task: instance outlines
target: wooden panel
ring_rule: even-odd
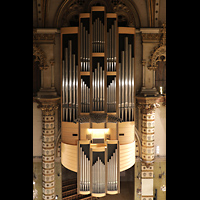
[[[61,34],[77,34],[78,32],[78,27],[64,27],[60,29]]]
[[[114,72],[107,71],[107,76],[112,76],[116,75],[116,72],[112,71]]]
[[[115,13],[107,13],[106,16],[107,14],[107,18],[117,18],[117,14]]]
[[[93,129],[98,128],[104,129],[105,127],[105,123],[92,123],[92,128],[95,128]]]
[[[121,34],[135,34],[135,28],[129,27],[118,27],[118,33]]]
[[[132,143],[134,140],[134,136],[135,122],[121,122],[123,123],[119,123],[119,134],[122,134],[122,133],[125,135],[121,136],[119,135],[119,140],[120,144],[125,144]]]
[[[81,18],[90,18],[90,13],[80,13],[79,16]]]
[[[62,132],[61,136],[62,138],[62,142],[69,144],[77,144],[78,138],[78,124],[76,124],[72,122],[62,122]],[[77,134],[77,136],[73,136],[73,134]]]
[[[80,130],[81,134],[80,137],[81,135],[80,139],[82,140],[86,140],[86,134],[88,133],[87,130],[89,127],[90,129],[90,123],[83,123],[81,124],[80,125]]]
[[[103,6],[93,6],[92,8],[91,6],[91,11],[105,11],[105,7]]]
[[[105,55],[105,53],[92,53],[92,57],[104,57]]]
[[[73,171],[76,172],[77,172],[77,145],[74,145],[66,144],[62,142],[61,143],[61,161],[62,165],[68,169]]]
[[[107,123],[107,128],[109,128],[109,132],[108,133],[110,136],[110,140],[116,140],[116,123]]]
[[[81,70],[80,75],[83,76],[90,76],[90,72],[82,72]]]
[[[131,167],[135,164],[135,142],[131,142],[133,143],[121,145],[119,146],[120,154],[120,172],[126,170]]]

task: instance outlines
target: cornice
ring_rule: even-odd
[[[40,28],[36,29],[33,29],[33,43],[47,43],[54,44],[55,42],[55,34],[59,32],[58,29],[52,28],[54,29],[44,28]]]

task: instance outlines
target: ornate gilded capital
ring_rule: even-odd
[[[40,98],[34,97],[34,101],[38,103],[37,109],[38,108],[42,110],[42,114],[45,115],[54,115],[55,110],[58,109],[60,101],[60,97],[52,98]]]
[[[158,97],[142,97],[138,96],[137,98],[136,96],[137,102],[137,106],[138,108],[143,110],[143,112],[148,112],[146,113],[150,112],[155,111],[155,109],[160,107],[159,100],[160,100],[160,96]]]

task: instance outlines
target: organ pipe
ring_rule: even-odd
[[[62,74],[63,82],[62,80],[63,90],[63,96],[62,100],[63,106],[63,121],[67,121],[72,122],[76,118],[78,110],[78,65],[76,65],[76,55],[74,54],[72,54],[72,40],[69,40],[68,43],[68,48],[65,48],[64,55],[63,65]]]
[[[116,20],[114,20],[114,24],[111,25],[111,27],[107,33],[107,71],[116,71],[116,44],[117,40],[116,39],[117,25]]]
[[[93,73],[92,74],[93,93],[93,110],[97,111],[101,111],[104,110],[104,71],[102,65],[101,67],[99,61],[97,64],[97,68],[95,68]]]
[[[118,172],[117,163],[117,150],[116,148],[108,162],[107,163],[107,190],[110,191],[116,191],[117,189],[117,170]]]
[[[93,52],[104,52],[104,42],[105,44],[104,37],[104,25],[98,17],[97,20],[96,18],[92,25],[93,35],[93,39],[92,46]]]
[[[107,111],[110,112],[116,112],[116,77],[114,77],[114,78],[110,84],[108,85],[107,90]]]
[[[121,63],[119,63],[119,73],[120,71],[119,78],[119,114],[123,121],[133,121],[134,119],[134,69],[134,59],[132,56],[132,44],[128,44],[128,37],[125,37],[124,40],[124,51],[121,51]]]
[[[95,193],[105,193],[105,164],[101,161],[99,157],[98,158],[97,160],[92,167],[92,192]]]
[[[90,89],[87,85],[83,79],[81,79],[81,112],[89,112],[90,110]]]
[[[80,191],[90,191],[90,161],[87,157],[82,148],[81,146],[80,149]]]
[[[80,51],[81,67],[81,71],[90,71],[90,35],[86,29],[83,25],[83,23],[81,23],[80,28],[80,36],[81,40],[80,45]]]

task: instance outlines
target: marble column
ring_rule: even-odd
[[[42,182],[43,200],[54,200],[55,198],[55,169],[55,160],[54,143],[55,137],[54,139],[54,134],[55,124],[54,126],[55,118],[55,110],[59,108],[58,107],[57,100],[60,98],[56,98],[52,99],[41,99],[38,101],[39,105],[38,106],[42,111]]]

